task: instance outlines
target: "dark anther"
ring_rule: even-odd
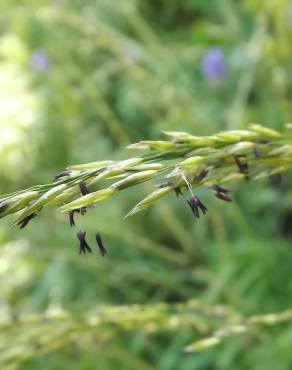
[[[5,212],[7,208],[7,204],[3,203],[4,204],[0,204],[0,217],[1,215],[1,214]]]
[[[90,247],[87,243],[85,239],[86,235],[86,232],[79,231],[77,234],[77,236],[80,242],[79,250],[79,254],[86,254],[87,252],[92,253],[92,249]]]
[[[36,213],[33,213],[29,215],[20,220],[20,221],[16,224],[20,226],[20,229],[22,229],[27,226],[30,221],[35,217],[36,217]]]
[[[105,255],[107,252],[104,246],[103,242],[101,238],[100,233],[97,233],[96,235],[96,239],[100,252],[101,256],[105,256]]]
[[[219,199],[227,202],[233,201],[232,200],[227,194],[219,192],[218,192],[216,194],[215,192],[215,196]]]
[[[262,139],[261,140],[257,140],[255,143],[254,151],[254,155],[256,159],[260,158],[261,155],[260,148],[259,144],[268,144],[269,142],[268,140]]]
[[[260,158],[261,154],[258,146],[256,145],[255,144],[254,151],[254,155],[256,159]]]
[[[201,181],[202,180],[208,175],[209,171],[205,169],[195,177],[196,182],[197,181]]]
[[[84,196],[90,194],[91,192],[86,184],[87,183],[80,183],[79,186],[81,193]],[[84,215],[87,211],[86,207],[82,207],[81,210],[81,215]],[[88,208],[95,208],[95,205],[93,204],[91,205],[89,205]]]
[[[87,212],[87,208],[86,207],[82,207],[82,208],[71,210],[73,211],[69,211],[69,222],[71,227],[74,226],[75,226],[75,221],[74,214],[77,213],[81,214],[82,216]]]
[[[163,188],[168,187],[172,185],[170,182],[166,182],[159,184],[154,187],[158,188]]]
[[[71,211],[69,211],[69,222],[71,227],[74,226],[75,226],[74,213],[75,211],[73,210]]]
[[[80,209],[74,209],[76,210],[69,211],[69,222],[71,227],[74,226],[75,226],[74,212],[75,213],[80,213]]]
[[[183,195],[182,191],[180,187],[178,187],[174,188],[174,189],[176,197],[182,196]]]
[[[79,186],[80,190],[82,195],[84,196],[90,193],[90,191],[86,184],[84,183],[80,183]]]
[[[59,173],[54,176],[53,180],[55,181],[63,177],[69,176],[71,171],[69,170],[65,171]]]
[[[187,200],[187,202],[190,207],[195,218],[199,218],[200,217],[199,210],[201,210],[204,215],[207,211],[207,207],[200,201],[199,197],[195,196],[194,196]]]
[[[230,190],[227,189],[217,185],[215,185],[211,187],[214,191],[215,189],[215,196],[219,199],[228,202],[232,201],[232,200],[228,194],[230,193]]]
[[[269,141],[265,139],[262,139],[255,141],[260,144],[268,144],[269,142]]]
[[[246,156],[244,155],[233,155],[233,157],[235,161],[240,173],[244,174],[247,181],[249,179],[248,174],[248,169],[249,171],[248,164],[246,161]]]

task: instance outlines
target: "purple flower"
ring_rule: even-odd
[[[50,59],[48,55],[45,51],[41,49],[38,49],[33,51],[30,57],[30,63],[32,67],[36,70],[40,72],[44,72],[50,69],[52,64]]]
[[[202,58],[201,67],[202,74],[209,80],[221,80],[225,75],[225,65],[224,56],[221,48],[217,47],[211,47],[213,48],[209,48]]]

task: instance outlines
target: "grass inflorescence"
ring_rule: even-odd
[[[185,191],[190,193],[187,203],[196,219],[207,212],[207,207],[203,202],[194,192],[197,187],[208,187],[219,200],[228,202],[232,200],[230,192],[225,186],[235,182],[254,180],[283,173],[292,167],[292,136],[288,128],[286,132],[281,133],[257,124],[252,124],[249,129],[224,131],[210,136],[197,137],[185,132],[164,132],[168,140],[148,141],[142,141],[128,146],[129,149],[146,150],[146,154],[119,161],[101,161],[70,166],[65,170],[56,175],[51,183],[36,186],[0,197],[0,218],[5,217],[11,214],[17,215],[12,225],[17,225],[23,228],[38,215],[41,210],[49,206],[56,206],[62,212],[68,213],[70,226],[75,226],[75,214],[83,215],[98,202],[110,198],[125,189],[154,179],[158,182],[155,186],[153,192],[134,206],[125,217],[133,215],[146,209],[162,198],[171,193],[181,196]],[[78,232],[78,238],[80,242],[80,253],[91,252],[91,248],[86,246],[85,236],[84,232]],[[106,254],[98,233],[97,242],[102,255]]]

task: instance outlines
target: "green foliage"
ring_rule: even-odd
[[[101,203],[84,217],[78,217],[78,228],[87,230],[89,245],[95,245],[91,235],[100,231],[108,251],[107,257],[101,259],[97,250],[91,255],[79,256],[77,239],[65,216],[52,210],[44,212],[25,230],[9,229],[9,220],[3,219],[0,225],[1,332],[0,339],[0,359],[6,368],[35,369],[183,369],[243,369],[291,369],[291,319],[281,323],[281,313],[272,325],[256,325],[239,335],[225,337],[218,345],[194,354],[185,354],[182,349],[203,338],[215,338],[220,329],[236,325],[248,325],[248,318],[273,312],[286,312],[291,306],[291,175],[287,174],[279,184],[276,179],[242,183],[232,187],[232,203],[218,202],[205,188],[197,191],[208,205],[208,214],[195,221],[185,203],[172,197],[162,199],[147,211],[125,220],[123,218],[130,208],[153,190],[147,183],[120,192],[119,196]],[[0,83],[1,195],[37,184],[50,182],[52,175],[73,164],[127,158],[123,146],[142,139],[151,141],[159,139],[162,131],[184,131],[196,136],[209,135],[229,129],[246,129],[247,122],[258,122],[283,133],[285,122],[291,122],[291,5],[289,1],[229,0],[204,1],[186,0],[88,0],[15,1],[5,0],[0,2]],[[95,326],[90,334],[79,321],[103,310],[109,315],[123,305],[126,311],[115,319],[126,322],[136,304],[143,310],[166,306],[161,319],[180,323],[175,307],[177,301],[187,304],[194,299],[202,305],[186,316],[194,325],[180,325],[172,330],[137,325],[127,332],[112,324],[103,331]],[[213,81],[202,72],[201,61],[213,46],[219,47],[224,57],[225,75]],[[62,335],[62,325],[58,325],[58,316],[66,315],[70,334]],[[205,306],[214,313],[219,304],[222,316],[205,315]],[[52,315],[57,319],[48,325],[43,318]],[[77,332],[70,332],[71,325],[78,327]]]

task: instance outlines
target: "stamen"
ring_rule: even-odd
[[[104,246],[100,233],[96,233],[96,239],[100,252],[101,256],[106,256],[104,255],[108,253],[107,252]]]
[[[55,181],[63,177],[69,176],[71,171],[70,170],[66,170],[66,171],[61,172],[55,175],[53,179]]]
[[[79,250],[79,254],[86,254],[87,252],[92,253],[92,249],[90,247],[87,243],[85,238],[86,236],[86,232],[79,231],[77,234],[77,236],[80,242]]]
[[[16,224],[20,226],[20,229],[22,229],[27,226],[30,221],[34,218],[35,218],[37,214],[35,213],[33,213],[25,217]]]
[[[85,184],[87,183],[80,183],[79,186],[81,193],[83,196],[91,193],[90,192],[90,191],[87,185]]]
[[[244,159],[246,161],[246,155],[233,155],[233,157],[239,170],[239,172],[245,175],[245,179],[248,180],[249,180],[248,172],[249,170],[248,164],[247,162],[242,162],[241,158],[242,159]]]
[[[187,202],[190,207],[195,218],[199,218],[200,217],[199,210],[204,214],[208,211],[207,207],[203,204],[198,196],[194,195],[194,196],[190,198]]]
[[[232,201],[232,200],[228,195],[230,192],[231,191],[218,185],[215,185],[211,187],[214,191],[215,189],[215,196],[219,199],[228,202]]]

